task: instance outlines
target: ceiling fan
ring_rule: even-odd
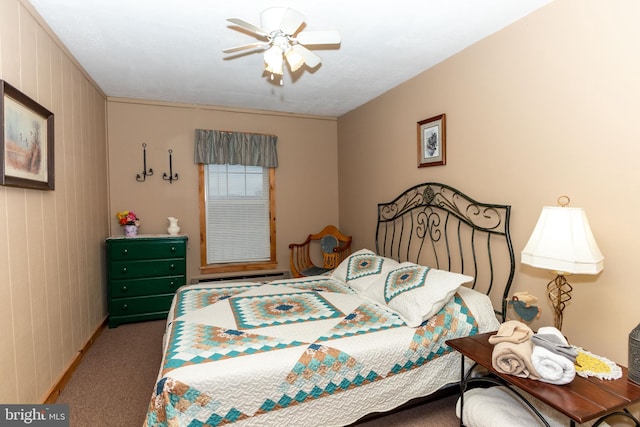
[[[293,9],[285,7],[272,7],[263,11],[260,18],[261,26],[257,26],[239,18],[230,18],[226,20],[234,24],[264,40],[257,42],[229,48],[223,50],[224,53],[232,53],[249,49],[265,49],[264,55],[265,69],[270,75],[272,81],[276,75],[280,76],[280,85],[283,85],[282,76],[284,72],[284,59],[293,73],[305,64],[311,68],[317,67],[321,62],[321,58],[304,46],[315,45],[333,45],[340,44],[340,33],[334,30],[318,31],[299,31],[306,18],[303,14]]]

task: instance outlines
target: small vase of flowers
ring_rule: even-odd
[[[136,236],[140,225],[140,220],[138,216],[132,211],[127,210],[125,211],[117,212],[116,217],[120,225],[124,227],[125,236],[130,237]]]

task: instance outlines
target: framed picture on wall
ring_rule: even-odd
[[[418,167],[424,167],[442,165],[446,165],[446,142],[445,119],[445,113],[437,116],[427,119],[418,122]]]
[[[0,79],[0,121],[2,128],[0,135],[0,185],[45,190],[54,190],[54,117],[53,113],[5,81]]]

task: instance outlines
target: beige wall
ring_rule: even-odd
[[[0,187],[0,299],[4,303],[0,315],[0,374],[3,384],[0,388],[0,403],[40,403],[106,316],[104,265],[101,243],[108,232],[106,161],[105,97],[81,71],[32,14],[30,6],[24,6],[19,0],[1,0],[0,5],[0,78],[10,83],[54,113],[55,117],[55,191],[46,191]]]
[[[571,206],[584,207],[605,260],[605,270],[598,276],[574,276],[569,279],[574,286],[573,299],[566,308],[563,331],[572,342],[627,366],[628,334],[640,321],[637,309],[640,291],[635,279],[640,233],[636,217],[640,207],[640,173],[637,166],[640,155],[640,57],[638,53],[640,3],[633,0],[600,1],[558,0],[363,106],[338,119],[340,194],[340,222],[345,231],[358,237],[358,245],[373,247],[376,203],[390,200],[404,189],[421,182],[436,181],[452,184],[478,200],[512,204],[512,235],[518,262],[513,290],[527,290],[541,298],[543,318],[531,325],[536,328],[550,323],[551,316],[544,289],[552,274],[519,264],[520,254],[544,205],[555,205],[557,197],[566,193],[571,199]],[[417,169],[416,122],[443,113],[447,114],[447,165]]]
[[[271,134],[278,136],[279,166],[276,171],[276,216],[278,269],[289,270],[289,243],[303,241],[307,235],[318,231],[327,224],[338,224],[337,122],[335,118],[313,117],[271,113],[260,111],[233,111],[194,105],[175,105],[123,99],[108,99],[108,116],[111,231],[112,235],[119,235],[123,233],[114,216],[117,211],[132,210],[141,217],[141,234],[166,233],[168,215],[178,218],[182,233],[187,234],[190,239],[188,254],[188,279],[205,276],[200,274],[198,169],[193,160],[194,138],[196,128]],[[136,174],[143,171],[142,143],[147,143],[147,166],[155,172],[144,182],[136,182]],[[169,149],[173,149],[173,171],[179,175],[178,180],[171,183],[162,179],[162,175],[169,172]]]

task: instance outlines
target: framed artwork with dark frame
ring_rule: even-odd
[[[431,118],[417,122],[418,132],[418,167],[424,167],[442,165],[446,165],[446,140],[445,113]]]
[[[2,128],[0,135],[0,185],[45,190],[54,190],[54,114],[38,103],[3,80],[0,80],[0,121]]]

